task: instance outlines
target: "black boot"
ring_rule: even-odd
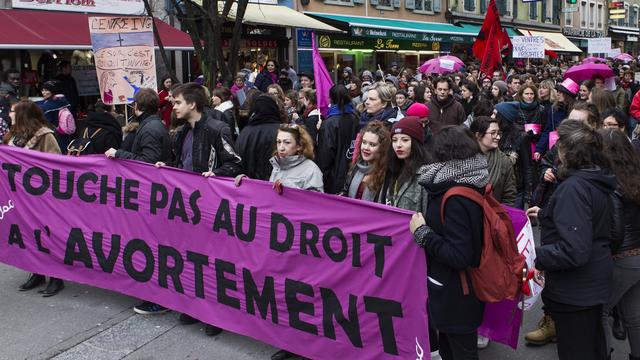
[[[45,283],[45,277],[42,275],[37,274],[33,273],[34,274],[31,274],[27,281],[21,285],[20,284],[19,291],[25,291],[30,290],[41,285]]]
[[[62,279],[51,277],[49,282],[47,286],[44,290],[38,292],[43,294],[43,297],[50,297],[55,295],[63,289],[64,289],[64,283]]]
[[[205,334],[208,336],[216,336],[222,333],[223,329],[209,324],[206,324],[205,327]]]
[[[275,353],[271,356],[271,360],[283,360],[288,359],[294,357],[298,356],[297,355],[288,351],[284,350],[279,350],[279,351]]]
[[[617,307],[614,307],[611,312],[613,318],[612,331],[612,335],[618,340],[622,341],[626,340],[626,330],[624,327],[620,318],[619,312]]]

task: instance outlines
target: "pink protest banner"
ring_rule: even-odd
[[[531,131],[536,135],[541,133],[542,128],[541,124],[525,124],[524,127],[525,131]],[[535,148],[537,141],[535,141],[531,143],[531,152],[532,160],[535,160],[535,155],[534,157],[535,152]]]
[[[486,304],[483,321],[478,333],[494,341],[502,343],[512,347],[513,349],[517,349],[520,327],[522,322],[523,310],[520,304],[524,305],[525,310],[529,309],[535,302],[543,289],[532,280],[529,282],[532,292],[531,296],[526,298],[521,301],[514,301],[506,300],[498,303]],[[520,253],[525,256],[527,265],[529,268],[533,267],[535,259],[535,245],[531,225],[524,211],[514,208],[504,206],[511,217],[518,246]]]
[[[0,146],[0,261],[23,269],[112,290],[161,304],[227,330],[249,336],[304,356],[316,359],[416,359],[429,351],[426,306],[426,263],[424,251],[415,244],[408,229],[409,212],[367,202],[286,188],[283,195],[276,194],[266,182],[246,180],[237,189],[232,179],[204,177],[173,168],[156,169],[152,165],[123,160],[109,160],[102,156],[68,157]]]

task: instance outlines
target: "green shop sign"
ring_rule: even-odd
[[[374,50],[398,50],[421,51],[440,51],[440,42],[432,42],[405,40],[400,40],[385,38],[357,38],[340,35],[321,35],[318,39],[319,48],[359,49]]]
[[[410,32],[368,28],[353,26],[350,33],[354,36],[372,38],[386,38],[396,40],[408,40],[428,42],[462,43],[471,43],[475,40],[475,36],[462,34],[458,35],[446,34],[424,33]]]

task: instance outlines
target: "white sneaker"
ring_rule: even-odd
[[[477,344],[477,348],[480,349],[485,349],[489,344],[490,340],[486,337],[479,335],[478,334]]]
[[[430,353],[430,356],[431,360],[442,360],[441,355],[440,357],[439,351],[434,351]]]

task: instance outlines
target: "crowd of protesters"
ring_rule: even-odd
[[[415,73],[409,70],[365,71],[358,75],[346,66],[337,84],[326,95],[315,92],[313,74],[297,74],[289,67],[279,70],[275,61],[269,59],[260,73],[239,72],[230,89],[219,84],[211,90],[197,83],[174,84],[171,78],[163,78],[158,92],[143,88],[135,95],[134,116],[122,129],[110,106],[99,103],[74,136],[92,140],[91,150],[79,153],[103,153],[110,158],[133,159],[161,166],[173,166],[207,176],[235,177],[240,188],[244,177],[272,182],[276,192],[288,187],[340,195],[406,209],[416,213],[408,227],[427,256],[431,352],[433,359],[478,359],[478,350],[487,346],[488,340],[477,335],[486,305],[472,291],[465,296],[459,272],[480,265],[484,213],[479,205],[463,197],[453,197],[440,213],[444,194],[454,186],[464,186],[483,194],[491,183],[493,196],[503,204],[523,209],[541,229],[541,245],[537,249],[536,280],[545,279],[544,314],[538,328],[524,335],[527,342],[540,345],[557,340],[559,359],[611,359],[610,335],[630,341],[629,359],[640,359],[640,200],[640,101],[639,84],[634,81],[635,64],[609,63],[617,74],[615,89],[605,89],[605,79],[597,74],[580,84],[564,76],[569,64],[526,65],[518,61],[504,71],[482,74],[472,62],[458,72],[441,75]],[[76,150],[70,137],[56,132],[59,107],[67,101],[58,95],[58,83],[44,84],[42,104],[12,98],[10,105],[10,123],[2,127],[4,144],[52,153]],[[170,310],[147,301],[133,309],[140,314],[157,314]],[[51,297],[64,288],[63,280],[52,278],[42,293]],[[19,290],[31,290],[46,282],[43,275],[32,274]],[[318,108],[319,97],[329,95],[330,105],[326,112]],[[215,336],[224,330],[207,324],[206,335]],[[285,359],[295,355],[281,349],[271,359]],[[190,325],[199,321],[183,313],[179,322]]]

